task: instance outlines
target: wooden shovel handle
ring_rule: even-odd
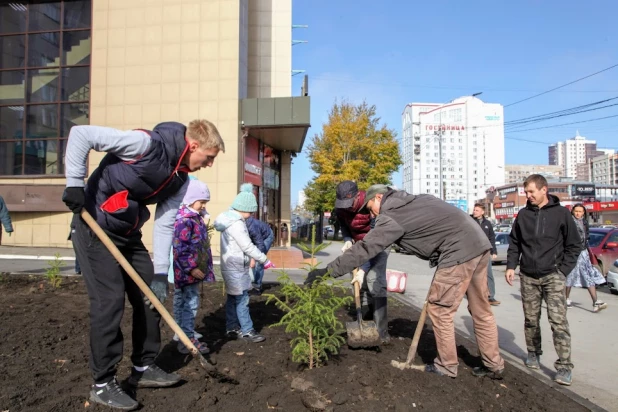
[[[195,356],[201,355],[195,346],[178,325],[163,305],[142,278],[135,270],[108,236],[93,218],[86,210],[82,209],[80,213],[81,217],[114,257],[154,307],[161,315],[164,320],[177,335],[182,342],[189,350]]]
[[[420,338],[426,320],[428,305],[428,300],[431,289],[433,285],[433,281],[435,277],[435,273],[432,279],[428,292],[422,308],[412,341],[409,350],[407,357],[406,364],[408,365],[412,365],[415,359]]]
[[[360,287],[359,282],[354,282],[353,285],[354,292],[355,304],[356,309],[357,309],[361,308],[360,291]],[[352,271],[353,276],[355,276],[358,271],[358,269],[357,268]]]

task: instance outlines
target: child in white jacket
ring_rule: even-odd
[[[260,335],[254,330],[248,307],[249,299],[248,291],[251,289],[250,264],[251,259],[264,264],[265,269],[275,267],[267,258],[251,241],[246,226],[245,221],[252,213],[257,211],[257,202],[253,190],[252,184],[248,183],[241,186],[241,190],[234,200],[230,209],[217,217],[214,223],[215,229],[221,233],[221,270],[227,292],[226,313],[226,335],[233,339],[240,337],[251,342],[261,342],[265,340],[264,336]]]

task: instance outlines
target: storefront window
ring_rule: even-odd
[[[63,155],[69,131],[73,125],[89,124],[91,32],[92,0],[67,0],[59,1],[0,2],[0,175],[8,176],[23,175],[64,175]]]

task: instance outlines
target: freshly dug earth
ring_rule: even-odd
[[[232,378],[226,382],[210,378],[195,361],[179,353],[171,339],[173,334],[167,326],[162,327],[162,351],[157,362],[164,370],[178,372],[184,379],[174,388],[137,390],[136,398],[145,410],[168,411],[300,411],[309,410],[356,411],[446,411],[524,411],[587,410],[563,395],[513,367],[509,367],[504,381],[474,378],[470,373],[471,368],[480,364],[475,349],[465,342],[459,347],[461,360],[458,379],[451,379],[413,370],[403,371],[390,366],[391,359],[404,360],[413,334],[418,312],[391,299],[390,332],[394,342],[378,351],[342,347],[340,354],[323,367],[310,370],[290,361],[290,336],[281,328],[270,328],[283,314],[273,304],[265,305],[266,297],[251,297],[250,309],[256,329],[268,338],[260,344],[226,340],[224,301],[220,284],[205,285],[196,329],[203,334],[220,371]],[[5,276],[0,283],[0,322],[2,330],[0,341],[0,411],[110,411],[106,407],[87,403],[91,381],[88,366],[89,346],[88,299],[82,279],[65,279],[61,288],[54,290],[41,278]],[[131,309],[128,302],[122,326],[125,339],[125,355],[119,369],[119,380],[123,380],[130,374],[131,328]],[[430,362],[436,354],[434,338],[430,327],[424,331],[419,348],[423,361]],[[341,312],[343,322],[351,320],[350,313]],[[269,293],[278,293],[275,286]],[[165,305],[171,307],[171,298]]]

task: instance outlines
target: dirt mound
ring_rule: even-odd
[[[481,363],[464,345],[459,347],[461,362],[458,379],[453,380],[416,371],[401,371],[389,365],[392,359],[404,360],[419,314],[415,311],[392,300],[389,314],[392,343],[379,351],[343,348],[326,366],[308,371],[290,360],[290,336],[281,328],[268,328],[283,315],[274,305],[265,305],[266,297],[252,297],[250,307],[256,329],[268,338],[258,344],[226,340],[224,298],[220,285],[205,285],[196,329],[203,334],[220,371],[237,380],[237,384],[212,380],[191,358],[178,353],[169,328],[162,327],[163,348],[157,362],[163,369],[181,374],[184,380],[174,388],[139,390],[135,395],[145,410],[168,411],[284,411],[329,410],[340,412],[429,410],[434,411],[521,411],[587,410],[578,404],[515,368],[509,367],[504,381],[472,378],[469,370]],[[40,278],[6,277],[0,283],[0,321],[3,329],[0,344],[0,411],[107,411],[111,409],[94,405],[85,406],[91,382],[88,366],[89,346],[88,299],[82,279],[65,279],[61,289],[53,290]],[[125,379],[130,372],[131,306],[127,303],[123,324],[125,355],[119,369],[119,380]],[[421,338],[419,353],[426,363],[435,358],[435,343],[430,327]],[[349,313],[341,312],[342,322],[353,320]],[[172,306],[170,298],[165,306]]]

